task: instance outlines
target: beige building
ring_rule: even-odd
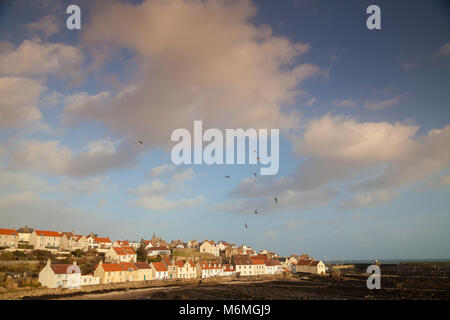
[[[266,274],[266,265],[264,260],[259,257],[250,257],[250,259],[253,264],[254,275]]]
[[[242,276],[247,276],[256,274],[253,262],[250,260],[248,255],[237,255],[235,256],[234,257],[234,264],[236,268],[236,272]]]
[[[39,274],[39,281],[41,285],[50,288],[56,288],[60,287],[63,288],[76,289],[80,288],[81,284],[81,272],[79,268],[76,264],[76,261],[72,264],[51,264],[51,260],[48,260],[46,265]]]
[[[95,267],[94,276],[100,278],[100,284],[114,283],[125,282],[126,280],[126,273],[124,269],[120,263],[103,263],[102,261]]]
[[[307,259],[303,260],[299,260],[296,265],[296,272],[303,273],[321,274],[325,274],[326,270],[325,264],[321,261],[315,261],[312,259],[305,260]]]
[[[100,284],[100,277],[95,277],[93,273],[89,273],[91,274],[81,275],[81,286],[92,285],[96,285]]]
[[[32,229],[27,226],[23,227],[25,228],[20,228],[16,230],[19,235],[19,242],[28,243],[29,243],[30,236],[33,231],[33,229]]]
[[[152,279],[168,279],[168,270],[166,266],[163,262],[152,262],[150,265],[152,269]]]
[[[11,229],[0,229],[0,247],[5,247],[18,248],[19,236],[19,235],[15,230]]]
[[[137,258],[137,255],[133,248],[129,247],[130,246],[127,246],[123,247],[112,247],[106,252],[105,256],[105,260],[108,262],[136,262]]]
[[[223,276],[223,274],[224,268],[222,264],[214,261],[202,261],[197,264],[196,268],[197,272],[197,277],[204,278],[219,276]]]
[[[87,237],[82,235],[77,235],[70,233],[65,233],[61,238],[60,246],[63,250],[74,251],[78,249],[84,251],[86,251],[89,247],[89,242]]]
[[[220,255],[220,251],[219,246],[218,246],[213,242],[215,241],[205,241],[200,245],[199,249],[200,253],[207,253],[215,256],[219,256]]]
[[[176,270],[176,278],[184,278],[186,279],[195,278],[197,272],[195,263],[188,261],[179,260],[175,262]]]
[[[42,250],[60,248],[60,244],[62,235],[60,232],[52,231],[34,230],[31,234],[29,244],[32,245],[36,249]]]
[[[313,274],[324,274],[326,273],[326,269],[325,264],[321,261],[312,261],[310,265],[310,269],[309,272]]]
[[[144,281],[151,280],[152,278],[152,269],[148,263],[144,262],[137,262],[133,264],[136,266],[137,270],[137,281]]]

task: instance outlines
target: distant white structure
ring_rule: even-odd
[[[81,285],[81,273],[80,268],[76,265],[76,261],[72,264],[52,264],[49,258],[46,265],[39,274],[39,281],[41,285],[50,288],[59,288],[57,287],[72,289],[79,289]]]

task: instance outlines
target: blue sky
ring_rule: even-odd
[[[166,239],[224,240],[284,254],[306,253],[321,259],[368,259],[449,258],[450,193],[450,7],[445,1],[337,1],[315,0],[222,2],[218,1],[78,1],[82,14],[82,30],[67,30],[65,8],[74,2],[42,0],[31,3],[27,1],[4,1],[0,6],[0,223],[4,227],[31,227],[87,233],[94,232],[111,238],[137,240],[150,237],[154,232]],[[204,128],[280,128],[280,169],[277,175],[253,177],[257,165],[172,165],[170,133],[177,128],[193,129],[193,120],[202,120]],[[373,3],[381,7],[381,30],[367,30],[365,9]]]

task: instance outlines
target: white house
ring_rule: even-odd
[[[19,242],[29,243],[31,232],[32,234],[33,230],[34,229],[28,228],[28,226],[23,227],[25,228],[20,228],[16,230],[19,235]]]
[[[253,268],[255,276],[256,275],[265,274],[266,272],[266,264],[264,260],[259,257],[250,257],[251,262],[253,263]]]
[[[310,268],[309,272],[313,274],[324,274],[326,273],[326,269],[325,265],[322,261],[318,260],[320,261],[312,261],[309,267],[311,267]]]
[[[110,239],[107,237],[97,237],[91,234],[91,235],[87,237],[88,242],[89,246],[89,249],[97,249],[95,250],[104,249],[110,249],[108,248],[112,247],[112,243]]]
[[[299,260],[296,265],[296,272],[305,273],[320,274],[324,274],[326,273],[326,269],[325,264],[321,261],[316,261],[312,259],[306,259],[304,260]]]
[[[195,263],[194,263],[190,261],[179,260],[174,263],[176,267],[176,278],[183,278],[187,279],[191,278],[195,278],[197,273]]]
[[[81,272],[79,268],[76,264],[76,261],[72,264],[54,264],[52,265],[50,260],[48,260],[46,265],[39,274],[39,281],[41,285],[50,288],[57,288],[59,287],[72,289],[76,289],[80,288],[81,284]]]
[[[235,256],[234,257],[234,263],[236,267],[236,272],[243,276],[254,275],[256,274],[254,269],[254,265],[247,255],[237,255]]]
[[[29,240],[29,244],[34,246],[35,249],[45,250],[46,248],[51,249],[59,248],[62,235],[62,233],[60,232],[52,231],[34,230],[31,234]]]
[[[151,247],[147,249],[146,250],[147,256],[168,255],[170,254],[170,250],[168,247],[164,246],[157,246],[155,247]]]
[[[277,260],[267,260],[266,262],[265,260],[266,274],[277,274],[282,272],[282,267],[281,263]]]
[[[136,262],[137,260],[137,255],[135,251],[131,247],[127,246],[123,247],[112,247],[106,252],[105,256],[105,260],[108,262]]]
[[[93,273],[88,273],[90,274],[82,275],[81,276],[81,286],[90,285],[96,285],[100,284],[100,277],[95,277]]]
[[[19,239],[19,235],[15,230],[11,229],[0,229],[0,247],[5,247],[18,248]]]
[[[215,256],[219,256],[220,255],[220,251],[219,246],[218,246],[213,242],[215,241],[205,241],[200,245],[199,250],[202,253],[207,253]]]
[[[223,271],[222,275],[225,276],[230,276],[236,274],[236,269],[234,265],[230,264],[223,264]]]
[[[88,238],[82,235],[78,235],[70,233],[66,233],[61,237],[60,246],[62,249],[70,251],[74,251],[78,249],[84,251],[88,249],[89,245],[89,243]]]
[[[223,276],[223,273],[224,269],[222,264],[215,262],[211,262],[201,261],[197,266],[197,276],[203,278],[205,278],[217,276]]]
[[[150,265],[152,269],[152,278],[155,279],[167,279],[168,277],[168,270],[165,264],[161,262],[151,262]]]

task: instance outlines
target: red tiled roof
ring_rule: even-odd
[[[180,260],[176,260],[178,261],[175,261],[175,265],[178,267],[184,267],[185,263],[185,261]]]
[[[39,230],[35,230],[35,232],[38,236],[55,237],[60,237],[62,236],[61,233],[54,231],[47,231]]]
[[[118,263],[102,263],[102,267],[105,272],[113,272],[124,271],[123,267]],[[99,266],[97,265],[96,264],[95,269]]]
[[[135,270],[139,269],[132,263],[128,262],[121,262],[120,264],[124,269],[125,270],[131,269]]]
[[[253,265],[252,261],[248,258],[250,257],[246,255],[237,255],[235,256],[234,257],[234,261],[236,265]]]
[[[312,261],[313,260],[299,260],[296,265],[310,265]]]
[[[95,237],[94,240],[95,242],[104,243],[111,243],[111,240],[107,237]]]
[[[281,265],[281,263],[277,260],[269,260],[265,261],[266,265],[269,266],[274,266]]]
[[[124,256],[122,255],[127,255],[126,251],[121,247],[112,247],[114,251],[115,251],[117,255]]]
[[[71,266],[74,266],[71,264],[53,264],[51,265],[50,266],[52,270],[53,270],[55,274],[62,274],[77,273],[75,269],[75,272],[71,271],[72,272],[68,272],[68,268]]]
[[[156,270],[156,271],[161,272],[168,271],[165,265],[161,262],[153,262],[151,263]]]
[[[149,269],[151,268],[149,264],[145,262],[137,262],[135,263],[134,263],[137,269]]]
[[[321,262],[319,261],[312,261],[310,265],[311,266],[316,266]]]
[[[125,247],[122,247],[125,252],[130,255],[132,255],[136,254],[136,253],[132,247],[128,246],[123,246]]]
[[[250,257],[251,262],[256,265],[263,265],[265,264],[264,260],[258,258],[252,257]]]
[[[15,230],[11,229],[0,229],[0,234],[5,235],[18,235],[18,234]]]

